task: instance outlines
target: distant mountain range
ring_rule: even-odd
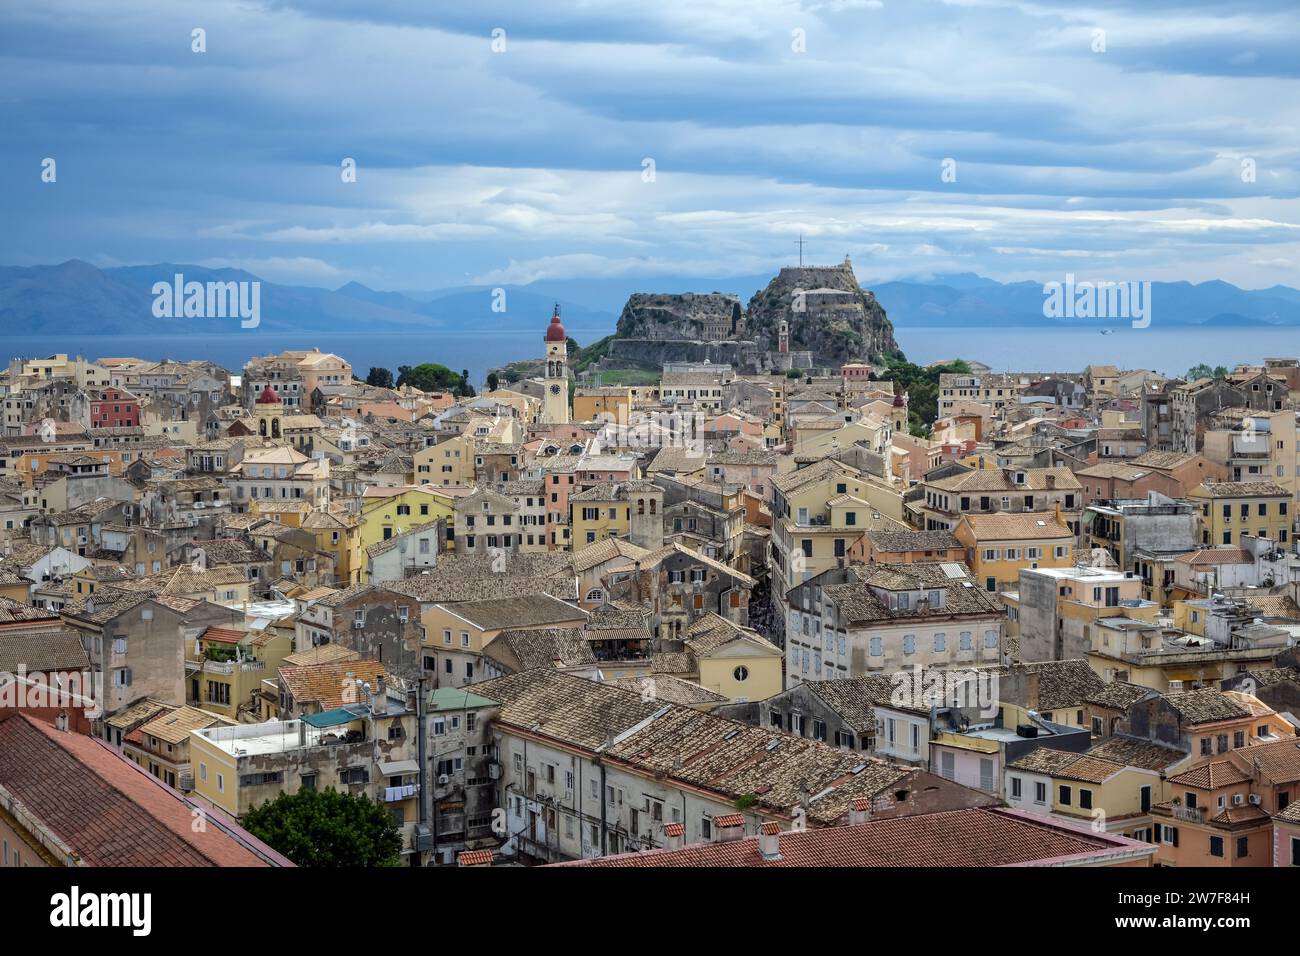
[[[601,279],[541,280],[521,286],[504,286],[504,311],[493,310],[501,301],[490,286],[468,286],[420,291],[378,291],[353,281],[335,290],[271,283],[241,270],[167,264],[100,269],[77,259],[54,266],[0,267],[0,331],[14,336],[58,333],[144,335],[237,330],[236,319],[155,318],[153,284],[182,274],[187,282],[261,281],[261,329],[270,332],[382,332],[490,329],[542,329],[557,300],[570,330],[612,331],[625,302],[634,292],[722,292],[734,294],[744,303],[771,280],[772,274],[715,278],[672,276]],[[895,327],[957,327],[1121,325],[1125,319],[1045,319],[1043,285],[1035,282],[1002,283],[968,273],[860,284],[873,291]],[[1152,282],[1152,316],[1161,327],[1178,325],[1215,327],[1300,326],[1300,290],[1284,286],[1250,291],[1219,280],[1198,283]]]

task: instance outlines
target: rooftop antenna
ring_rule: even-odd
[[[803,260],[802,256],[804,241],[801,232],[796,244],[798,245],[799,249],[799,264],[802,268]]]

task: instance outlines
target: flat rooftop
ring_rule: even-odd
[[[236,757],[283,753],[299,749],[319,746],[334,742],[341,743],[345,727],[318,729],[299,720],[289,720],[210,728],[193,732],[195,736],[200,736],[221,750]]]

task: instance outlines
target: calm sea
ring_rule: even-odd
[[[909,359],[920,364],[955,357],[974,359],[1000,370],[1077,371],[1089,364],[1114,364],[1124,369],[1147,368],[1177,376],[1198,363],[1228,366],[1274,356],[1300,355],[1300,328],[1118,328],[1107,336],[1096,330],[1073,330],[987,327],[976,329],[896,328],[896,337]],[[268,334],[250,330],[230,333],[175,336],[70,336],[0,337],[0,356],[36,357],[61,352],[88,357],[135,356],[152,360],[205,358],[237,372],[251,356],[313,347],[343,355],[363,377],[372,365],[395,370],[398,366],[437,362],[456,370],[469,369],[472,381],[482,383],[488,369],[511,361],[541,357],[541,333],[510,331],[440,331],[424,333],[372,333]],[[569,334],[582,344],[593,342],[613,329],[571,329]]]

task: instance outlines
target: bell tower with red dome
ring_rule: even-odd
[[[552,424],[567,424],[570,420],[569,387],[567,360],[567,334],[561,322],[559,306],[557,302],[544,338],[546,349],[546,371],[544,381],[543,421]]]
[[[258,425],[258,433],[261,438],[278,443],[282,442],[284,437],[282,429],[284,410],[282,399],[268,382],[255,403],[255,412]]]

